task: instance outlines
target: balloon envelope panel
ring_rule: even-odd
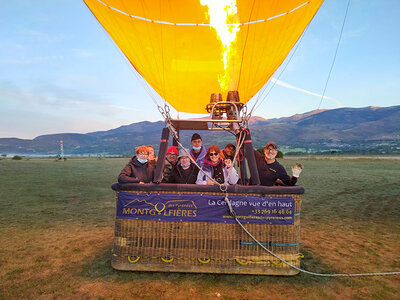
[[[323,0],[312,0],[308,1],[290,0],[282,1],[272,0],[237,1],[237,13],[232,20],[240,26],[235,40],[231,45],[231,55],[225,70],[222,58],[224,49],[215,29],[208,25],[210,21],[207,11],[207,6],[200,5],[200,0],[176,0],[172,1],[162,0],[141,1],[125,0],[83,0],[134,67],[161,97],[179,112],[206,113],[205,107],[209,102],[211,93],[222,93],[224,100],[228,90],[238,90],[242,102],[246,103],[260,90],[284,60],[321,5]],[[226,79],[226,85],[222,87],[220,83],[222,77]]]

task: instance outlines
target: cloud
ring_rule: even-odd
[[[100,130],[106,130],[120,126],[125,123],[132,121],[132,116],[136,118],[139,114],[136,108],[113,103],[92,95],[83,93],[53,85],[44,86],[39,89],[33,90],[23,89],[14,85],[12,83],[0,82],[0,108],[1,112],[0,125],[0,137],[7,137],[32,138],[39,135],[60,132],[88,132]],[[143,114],[145,120],[147,114]]]
[[[0,59],[0,64],[22,65],[38,64],[43,63],[50,62],[48,61],[59,60],[63,58],[60,56],[43,56],[41,57],[37,56],[39,57],[21,58],[6,58]]]
[[[17,88],[2,89],[2,97],[4,102],[20,105],[26,108],[28,107],[32,109],[45,111],[50,110],[71,111],[69,112],[98,114],[106,116],[115,115],[122,113],[133,112],[137,113],[139,109],[118,105],[112,104],[96,99],[89,95],[84,95],[73,90],[55,86],[51,86],[47,87],[43,87],[39,90],[31,92],[32,91],[24,91]]]
[[[345,39],[350,39],[364,35],[367,30],[364,28],[356,28],[356,29],[345,31],[344,34],[343,33]]]
[[[97,53],[83,49],[80,49],[76,48],[72,50],[77,57],[82,57],[84,58],[97,56]]]
[[[46,32],[39,31],[37,30],[31,29],[29,30],[25,30],[21,32],[24,35],[36,41],[41,42],[58,42],[66,40],[71,38],[71,36],[70,35],[62,34],[50,34]]]
[[[271,82],[277,85],[279,85],[286,88],[298,91],[302,93],[308,94],[313,96],[321,98],[322,96],[322,95],[309,91],[305,89],[299,88],[289,84],[281,81],[272,77],[270,78]],[[329,100],[335,102],[338,108],[343,107],[342,103],[338,100],[334,98],[326,96],[324,96],[323,99]]]

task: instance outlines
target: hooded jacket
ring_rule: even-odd
[[[143,164],[138,161],[136,156],[133,156],[129,162],[124,168],[119,175],[118,180],[119,183],[137,183],[141,182],[148,183],[152,182],[154,175],[154,167],[148,162]]]

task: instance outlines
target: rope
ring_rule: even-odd
[[[204,171],[197,163],[187,150],[182,144],[179,139],[179,137],[176,131],[171,123],[171,119],[169,113],[169,107],[165,104],[165,110],[160,106],[157,106],[161,114],[164,118],[166,124],[170,132],[170,133],[187,155],[192,163],[210,180],[216,185],[220,185],[219,186],[222,192],[226,192],[228,183],[228,179],[234,165],[236,161],[239,151],[243,144],[246,135],[244,131],[241,129],[238,146],[235,151],[234,157],[232,162],[232,166],[229,170],[224,182],[221,184],[216,181],[206,173]]]
[[[371,276],[375,276],[396,275],[400,275],[400,271],[388,272],[384,272],[362,273],[353,273],[355,274],[347,273],[338,273],[334,274],[320,273],[313,272],[302,269],[294,265],[280,257],[267,248],[254,237],[243,225],[238,219],[230,203],[227,193],[224,200],[228,203],[229,210],[232,216],[241,227],[259,246],[266,251],[271,255],[279,260],[283,263],[301,272],[311,275],[323,277],[348,277]]]
[[[287,68],[298,49],[308,29],[310,24],[308,24],[306,28],[299,39],[299,40],[296,45],[285,65],[274,82],[269,90],[264,97],[263,95],[268,86],[270,82],[270,80],[264,85],[259,94],[249,114],[251,115],[254,111],[258,109],[261,105],[267,98],[275,86],[277,82],[283,74],[286,69]],[[261,98],[263,99],[258,103],[260,99]]]
[[[230,213],[235,220],[246,233],[263,249],[271,255],[285,264],[301,272],[311,275],[323,277],[346,277],[369,276],[400,275],[400,271],[390,272],[357,273],[352,274],[348,273],[340,273],[334,274],[318,273],[302,269],[294,265],[280,257],[267,248],[252,235],[244,226],[238,219],[236,214],[231,204],[227,190],[227,181],[231,170],[229,170],[228,175],[225,180],[223,184],[217,182],[206,173],[202,169],[196,162],[187,150],[181,143],[177,134],[171,123],[169,115],[169,111],[163,111],[159,105],[159,109],[165,120],[171,134],[176,140],[178,144],[184,151],[190,159],[192,163],[210,179],[214,184],[219,185],[220,189],[225,195],[224,199],[228,206]],[[232,169],[235,162],[240,149],[244,142],[246,133],[243,129],[240,133],[239,142],[235,152],[233,163],[232,162]],[[169,106],[165,105],[166,109]]]
[[[224,199],[228,206],[230,213],[235,220],[246,233],[250,237],[263,249],[278,260],[296,270],[311,275],[323,277],[349,277],[372,276],[377,276],[400,275],[400,271],[388,272],[355,273],[335,273],[331,274],[325,273],[319,273],[305,270],[294,265],[277,255],[267,248],[254,237],[244,226],[238,219],[229,199],[227,188],[227,183],[231,170],[229,170],[227,175],[223,184],[217,182],[205,172],[197,163],[180,141],[177,133],[171,123],[171,119],[169,113],[169,108],[166,103],[164,111],[160,105],[157,105],[160,112],[163,117],[168,128],[172,136],[174,137],[178,144],[184,151],[195,166],[215,184],[219,185],[221,192],[225,193]],[[335,53],[334,58],[320,102],[318,110],[322,102],[333,67],[335,61],[347,16],[350,0],[349,0],[347,6],[338,44]],[[233,168],[235,161],[236,163],[237,156],[243,144],[246,134],[242,129],[240,135],[231,168]],[[245,112],[242,117],[242,125],[247,123],[260,97],[259,97],[249,113]],[[288,62],[278,77],[279,78],[291,60],[299,45],[304,34],[303,34]],[[257,107],[258,108],[275,85],[276,81],[268,93]],[[261,94],[266,90],[264,89]]]
[[[318,108],[319,110],[322,103],[330,78],[337,55],[343,32],[347,17],[349,7],[350,3],[350,0],[348,0],[348,1],[341,29],[338,42],[336,48],[333,60],[328,75],[323,92],[321,96],[320,102],[318,106]]]
[[[202,169],[196,162],[187,150],[181,143],[178,136],[176,131],[171,123],[171,119],[169,115],[169,108],[166,104],[164,111],[161,106],[158,106],[160,112],[165,119],[166,124],[171,134],[176,140],[178,144],[184,151],[190,159],[192,163],[210,179],[214,184],[219,185],[220,189],[225,195],[224,199],[228,206],[230,213],[235,220],[246,233],[251,238],[263,249],[278,260],[294,269],[307,274],[316,276],[325,277],[348,277],[371,276],[379,276],[396,275],[400,275],[400,271],[388,272],[359,273],[338,273],[334,274],[322,273],[318,273],[302,269],[294,265],[277,255],[267,248],[252,235],[244,226],[238,219],[236,214],[231,204],[227,190],[227,181],[231,170],[229,170],[228,175],[225,180],[223,184],[217,182],[202,170]],[[234,159],[231,167],[232,169],[235,162],[240,149],[244,142],[246,133],[243,129],[240,134],[238,146],[235,151]]]

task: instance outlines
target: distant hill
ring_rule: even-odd
[[[315,152],[324,151],[358,153],[400,153],[400,106],[384,107],[343,108],[328,110],[316,110],[303,114],[297,114],[293,116],[268,120],[260,117],[252,117],[249,123],[254,146],[260,147],[270,140],[276,141],[284,152]],[[131,155],[137,146],[151,144],[157,149],[160,141],[161,130],[164,126],[164,121],[156,122],[139,122],[106,131],[91,132],[86,134],[64,133],[38,136],[32,140],[13,138],[0,138],[0,154],[41,155],[59,155],[59,142],[63,139],[65,155]],[[227,143],[235,140],[232,135],[219,132],[204,132],[199,132],[202,136],[205,145],[216,144],[221,147]],[[189,146],[192,132],[187,131],[181,133],[181,140],[184,145]]]

